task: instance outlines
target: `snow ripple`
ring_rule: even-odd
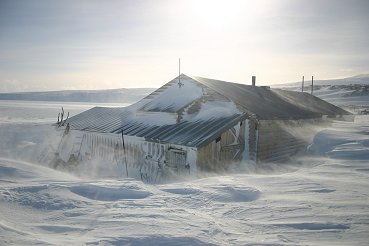
[[[178,246],[197,245],[215,245],[215,244],[204,242],[196,238],[188,237],[174,237],[158,236],[154,236],[150,237],[144,236],[146,237],[131,237],[115,238],[108,240],[102,240],[95,242],[91,242],[88,244],[99,245],[139,245],[143,246],[160,245],[174,245]]]
[[[350,227],[346,225],[342,224],[323,223],[292,223],[288,224],[274,224],[275,226],[290,227],[295,229],[306,230],[340,230],[349,229]]]
[[[26,172],[13,167],[1,166],[0,167],[0,177],[1,181],[7,180],[11,180],[17,178],[28,178],[32,176],[30,175]]]
[[[125,199],[142,199],[147,197],[151,195],[151,193],[147,191],[129,189],[124,187],[115,188],[105,187],[93,185],[83,185],[79,186],[76,186],[69,188],[71,192],[89,199],[103,201],[113,201]]]
[[[260,197],[261,193],[260,191],[254,188],[250,187],[240,187],[228,185],[217,185],[213,186],[208,186],[202,189],[198,188],[187,187],[179,188],[181,187],[175,188],[170,188],[162,189],[163,191],[177,195],[188,196],[195,198],[201,198],[205,201],[220,202],[224,203],[227,202],[249,202],[257,200]]]
[[[70,209],[74,208],[79,207],[79,202],[75,202],[70,200],[63,199],[58,195],[54,193],[58,187],[53,187],[46,185],[42,185],[40,186],[30,186],[13,188],[8,190],[5,189],[3,190],[0,189],[0,194],[7,201],[20,204],[20,205],[32,207],[37,209],[48,210],[57,210]]]
[[[238,187],[224,186],[220,186],[218,187],[214,187],[214,193],[210,193],[209,197],[211,201],[222,202],[249,202],[257,200],[261,194],[262,193],[258,190],[254,188],[248,187]]]

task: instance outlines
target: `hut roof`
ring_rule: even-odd
[[[317,118],[323,115],[349,114],[348,112],[306,93],[293,92],[226,82],[198,77],[190,77],[182,74],[180,81],[177,77],[140,101],[128,107],[122,108],[110,108],[96,107],[68,119],[72,129],[109,133],[122,133],[132,136],[143,137],[148,140],[196,147],[200,147],[216,139],[219,135],[238,123],[239,121],[249,117],[254,117],[261,120],[276,119],[296,119]]]
[[[338,115],[345,115],[350,113],[340,108],[314,96],[310,94],[301,92],[296,92],[278,89],[272,89],[266,86],[256,86],[234,83],[198,77],[193,78],[208,87],[220,93],[249,111],[256,115],[257,118],[261,120],[280,119],[296,119],[317,118],[323,115],[333,116]]]
[[[199,147],[212,141],[223,132],[236,124],[247,116],[240,114],[232,114],[224,117],[210,118],[206,120],[197,119],[193,120],[187,120],[176,123],[176,119],[174,115],[160,114],[147,115],[143,114],[135,114],[131,108],[111,108],[95,107],[73,117],[68,120],[72,129],[87,131],[109,133],[121,133],[132,136],[143,137],[147,140],[166,143],[174,143],[179,145],[183,145],[195,147]]]

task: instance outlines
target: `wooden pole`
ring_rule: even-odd
[[[304,92],[304,76],[302,76],[302,92]]]
[[[313,95],[313,85],[314,77],[312,76],[311,90],[311,95]]]

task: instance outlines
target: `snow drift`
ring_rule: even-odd
[[[22,111],[17,118],[9,119],[2,107],[0,125],[0,245],[101,245],[278,245],[367,245],[369,213],[368,200],[369,169],[368,164],[369,120],[368,116],[358,116],[355,123],[335,122],[333,127],[319,132],[315,137],[310,148],[312,154],[281,165],[285,167],[273,172],[266,168],[247,173],[230,173],[219,176],[209,174],[201,179],[176,181],[171,183],[151,185],[132,179],[89,176],[80,177],[43,166],[43,147],[57,136],[52,135],[49,127],[51,116],[40,117],[37,122],[30,120],[38,114],[28,108],[29,116]],[[9,108],[9,103],[6,110],[16,116],[16,111]]]

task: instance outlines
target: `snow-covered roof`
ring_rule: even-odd
[[[95,107],[73,117],[68,120],[72,129],[87,131],[111,133],[121,133],[132,136],[143,137],[148,140],[166,143],[172,143],[195,147],[199,147],[207,143],[212,141],[222,133],[224,129],[228,129],[236,124],[246,116],[239,114],[230,114],[220,117],[206,117],[206,121],[195,117],[192,119],[184,120],[177,123],[174,115],[162,114],[163,113],[144,114],[132,112],[130,107],[124,108],[111,108]]]
[[[278,119],[295,119],[318,118],[324,115],[350,114],[335,106],[306,93],[302,93],[271,89],[264,87],[252,86],[196,77],[190,77],[182,74],[179,81],[178,77],[169,82],[140,101],[128,107],[122,108],[110,108],[96,107],[70,118],[68,122],[72,129],[111,133],[122,133],[132,136],[143,137],[148,140],[179,144],[188,146],[199,147],[215,139],[222,133],[243,119],[250,117],[254,117],[261,120]]]
[[[162,111],[170,112],[174,113],[190,104],[197,99],[203,96],[203,87],[199,84],[195,82],[192,78],[182,75],[180,81],[177,78],[171,81],[151,94],[147,98],[147,103],[142,106],[140,110],[145,111],[151,111],[155,112]]]

